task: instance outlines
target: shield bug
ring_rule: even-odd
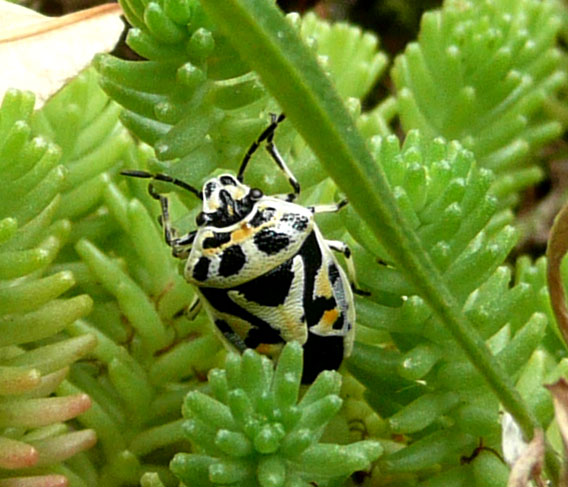
[[[284,118],[283,114],[279,116],[272,115],[271,123],[252,144],[244,156],[237,175],[223,174],[206,181],[201,190],[171,176],[134,170],[121,171],[123,175],[167,182],[187,190],[202,200],[202,210],[196,217],[196,229],[180,236],[171,225],[167,198],[157,192],[151,182],[148,188],[150,195],[161,203],[161,220],[165,239],[175,257],[185,260],[184,278],[196,287],[197,297],[189,309],[194,316],[202,305],[224,339],[239,351],[251,348],[272,357],[277,357],[284,342],[295,340],[304,346],[304,369],[302,382],[311,383],[321,370],[336,369],[352,350],[355,318],[353,291],[357,292],[354,268],[349,248],[342,241],[325,240],[314,220],[314,214],[339,211],[347,202],[306,207],[294,203],[300,192],[300,185],[277,150],[273,140],[276,128]],[[293,191],[282,195],[265,196],[259,188],[251,188],[244,183],[244,174],[251,157],[263,142],[278,167],[288,179]],[[345,257],[349,279],[332,252],[341,252]]]

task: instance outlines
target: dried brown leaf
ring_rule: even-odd
[[[118,4],[107,4],[55,18],[47,17],[28,9],[3,0],[0,0],[0,64],[3,68],[0,84],[0,100],[4,95],[5,91],[10,88],[33,91],[36,95],[36,106],[41,106],[45,100],[59,89],[69,79],[86,67],[96,53],[111,50],[117,42],[124,27],[120,17],[122,12]]]
[[[557,322],[560,331],[566,344],[568,344],[568,312],[560,268],[562,260],[568,249],[568,204],[558,214],[555,219],[550,233],[546,255],[547,255],[547,279],[551,303]]]

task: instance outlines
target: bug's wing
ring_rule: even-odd
[[[303,303],[304,289],[304,271],[301,256],[296,256],[262,279],[257,279],[228,293],[233,302],[250,313],[270,327],[270,331],[277,331],[283,342],[294,341],[304,344],[307,338],[307,333]],[[256,342],[265,343],[271,343],[266,327],[259,327],[250,331],[247,340],[247,345],[257,348]],[[252,337],[258,335],[258,340]]]
[[[201,300],[206,311],[211,321],[215,326],[214,328],[216,333],[225,344],[231,349],[242,353],[247,347],[245,340],[251,328],[250,322],[236,316],[222,312],[212,306],[208,300],[202,296]]]
[[[275,356],[284,342],[294,340],[303,345],[307,339],[306,321],[303,303],[304,293],[304,269],[301,256],[296,256],[275,269],[257,278],[231,289],[209,288],[199,288],[199,292],[203,298],[204,304],[211,319],[226,340],[240,351],[250,347],[268,355]]]
[[[355,310],[352,291],[348,278],[344,270],[338,263],[330,248],[326,244],[322,236],[317,232],[319,246],[321,253],[321,263],[314,277],[313,302],[324,301],[331,304],[321,314],[316,324],[309,324],[309,331],[320,336],[344,336],[344,356],[348,357],[351,352],[354,338]]]

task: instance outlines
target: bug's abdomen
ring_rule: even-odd
[[[308,340],[304,346],[304,366],[303,370],[302,383],[308,384],[313,382],[316,378],[318,374],[324,370],[337,370],[341,364],[345,354],[345,338],[342,336],[321,336],[310,333]]]

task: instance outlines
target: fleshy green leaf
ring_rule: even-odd
[[[226,404],[198,392],[189,393],[185,401],[186,432],[199,453],[175,455],[171,465],[172,470],[186,485],[206,485],[205,476],[214,484],[225,484],[238,482],[244,485],[268,487],[286,485],[301,479],[305,482],[316,482],[320,485],[333,485],[338,480],[348,477],[353,471],[364,469],[383,452],[379,442],[367,441],[346,445],[318,443],[325,426],[339,410],[343,401],[331,391],[316,400],[297,403],[297,390],[283,391],[281,381],[290,374],[298,387],[302,374],[302,347],[293,341],[284,347],[271,382],[263,380],[265,359],[252,350],[245,351],[242,357],[233,355],[227,358],[226,367],[231,367],[233,372],[214,370],[209,374],[226,379],[229,392]],[[325,371],[306,392],[308,397],[322,396],[322,382],[329,382],[330,376],[339,381],[337,372]],[[288,426],[281,421],[287,410],[297,406],[299,421]],[[267,408],[265,402],[277,395],[285,396]]]
[[[513,2],[507,0],[474,2],[457,0],[444,2],[442,10],[427,13],[423,16],[418,41],[408,45],[404,53],[396,59],[392,75],[398,92],[397,99],[404,130],[417,129],[429,137],[443,136],[449,140],[456,139],[474,153],[480,166],[491,169],[496,176],[492,191],[506,205],[517,203],[520,190],[539,181],[543,176],[542,170],[534,163],[534,153],[559,135],[561,126],[543,111],[547,98],[553,97],[566,83],[566,73],[561,69],[562,55],[555,46],[555,39],[561,24],[561,11],[554,2],[529,0]]]

